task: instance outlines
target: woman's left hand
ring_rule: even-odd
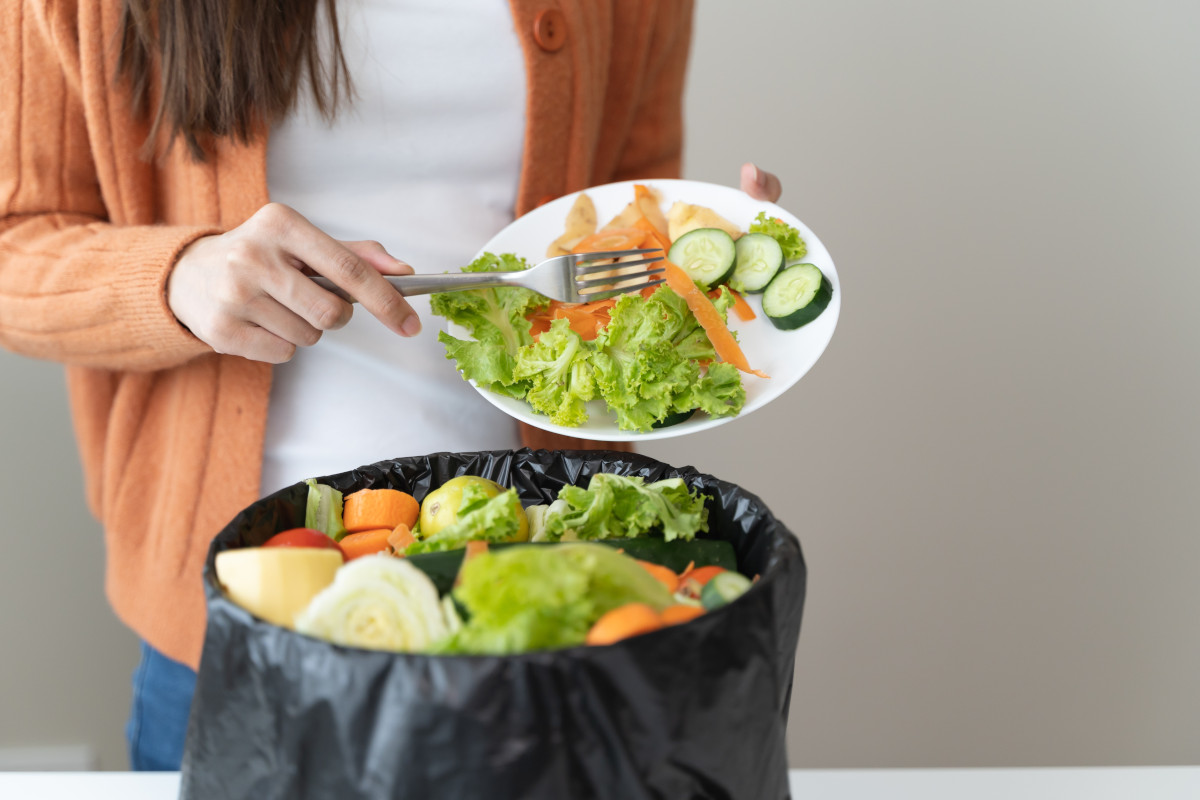
[[[760,169],[754,164],[749,162],[742,165],[740,175],[740,186],[742,190],[755,199],[776,202],[781,195],[782,190],[779,178],[773,174]]]

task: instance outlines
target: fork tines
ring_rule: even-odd
[[[647,281],[647,277],[663,273],[664,268],[626,272],[629,268],[640,267],[660,262],[664,259],[660,248],[650,248],[582,254],[575,267],[576,286],[582,296],[591,301],[607,299],[622,294],[656,286],[663,283],[662,279]],[[630,261],[617,261],[619,259],[648,253],[661,253],[656,256]],[[582,290],[601,287],[601,291],[587,292]],[[594,276],[587,280],[580,279],[586,276]]]

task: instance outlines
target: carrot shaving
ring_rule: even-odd
[[[600,330],[606,327],[610,320],[610,310],[616,301],[614,298],[578,304],[568,304],[553,300],[547,307],[540,309],[527,317],[531,323],[531,334],[535,340],[543,333],[549,330],[551,323],[556,319],[566,319],[572,329],[585,340],[590,341],[596,338]]]
[[[733,311],[740,321],[751,321],[756,318],[756,314],[753,309],[741,294],[732,288],[727,287],[729,291],[734,299]],[[712,299],[716,299],[720,293],[720,286],[707,294]]]
[[[572,253],[585,253],[632,249],[639,248],[645,239],[645,233],[638,228],[616,228],[618,229],[603,230],[586,237],[576,244],[572,249]]]
[[[652,231],[657,234],[658,239],[670,243],[667,234],[667,221],[653,192],[646,186],[639,184],[635,184],[634,189],[636,206],[642,212],[642,218],[649,224]],[[642,228],[641,224],[634,227]]]
[[[666,284],[683,298],[712,343],[719,358],[743,372],[765,378],[770,377],[759,370],[752,369],[732,333],[725,324],[716,308],[705,294],[680,267],[669,261],[663,260]]]

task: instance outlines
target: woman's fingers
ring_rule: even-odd
[[[741,189],[755,199],[777,202],[782,192],[781,183],[777,176],[759,168],[754,164],[749,162],[742,165],[740,176]]]
[[[330,279],[358,301],[361,306],[398,334],[409,336],[419,330],[419,322],[414,311],[400,293],[385,280],[378,270],[352,250],[315,227],[294,210],[279,204],[268,204],[251,218],[277,241],[286,252],[317,273]]]
[[[350,321],[352,306],[314,283],[306,272],[326,275],[357,300],[362,306],[398,334],[411,336],[420,330],[420,322],[410,306],[381,274],[411,274],[411,267],[389,255],[378,242],[338,242],[315,227],[297,212],[278,204],[269,204],[241,225],[224,234],[202,237],[183,250],[167,278],[167,304],[178,320],[215,351],[273,363],[289,360],[297,347],[315,345],[323,331],[338,329]]]

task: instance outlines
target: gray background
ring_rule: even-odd
[[[789,747],[794,765],[823,767],[1194,764],[1200,751],[1200,546],[1196,534],[1200,455],[1196,216],[1200,208],[1200,6],[1189,2],[989,2],[832,0],[700,3],[688,98],[687,177],[733,184],[740,160],[751,158],[783,177],[783,204],[816,230],[833,254],[845,290],[842,320],[826,355],[793,391],[751,417],[693,437],[647,445],[642,451],[672,463],[693,465],[758,492],[801,537],[810,569],[810,589],[798,658]],[[5,530],[0,579],[0,747],[83,744],[94,748],[102,768],[126,768],[122,729],[137,645],[103,603],[101,532],[85,511],[60,368],[0,353],[0,498]]]

